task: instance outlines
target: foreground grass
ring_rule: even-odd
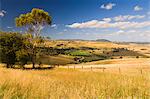
[[[10,69],[0,68],[0,99],[2,98],[7,99],[56,99],[85,99],[83,98],[90,99],[96,98],[100,99],[111,98],[115,99],[120,98],[139,98],[148,99],[150,96],[150,81],[147,75],[136,74],[131,76],[132,75],[127,75],[112,73],[107,73],[87,71],[71,70],[63,69],[43,70],[44,71],[31,70],[27,71],[23,70],[16,70]]]

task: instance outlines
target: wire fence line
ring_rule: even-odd
[[[129,64],[132,66],[136,66],[132,68],[123,68],[128,64],[114,64],[112,65],[71,65],[63,66],[59,66],[57,67],[71,69],[76,70],[77,69],[84,70],[88,70],[93,71],[98,70],[104,72],[106,72],[113,69],[115,71],[121,74],[123,72],[125,72],[125,70],[131,70],[136,71],[141,74],[142,74],[146,71],[144,70],[148,70],[150,73],[150,66],[149,64],[149,68],[143,68],[142,66],[147,66],[148,67],[147,64],[139,64],[141,65],[133,64]]]

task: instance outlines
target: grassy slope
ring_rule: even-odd
[[[59,56],[44,56],[40,58],[42,59],[40,59],[42,63],[47,64],[55,65],[60,64],[58,65],[63,65],[71,63],[74,63],[73,57],[69,56],[61,55],[57,55]]]
[[[110,97],[115,99],[117,98],[138,97],[145,98],[149,96],[147,95],[150,95],[149,91],[150,85],[150,80],[146,77],[148,76],[144,75],[136,74],[131,76],[129,75],[118,74],[108,73],[96,72],[86,71],[86,72],[74,70],[58,69],[51,70],[37,71],[29,71],[15,70],[0,68],[0,98],[11,99],[11,98],[15,99],[19,98],[19,99],[23,98],[24,99],[48,99],[46,98],[57,99],[61,98],[70,99],[77,99],[90,98],[90,99],[94,98],[98,98],[102,99]]]
[[[84,63],[85,65],[88,64],[86,65],[90,64],[88,65],[94,64],[92,65],[105,64],[122,64],[120,65],[125,64],[132,64],[130,65],[134,64],[138,65],[139,64],[146,63],[144,64],[150,64],[149,62],[150,60],[150,58],[125,58],[121,59],[114,59],[104,60],[92,62],[86,63]]]
[[[82,41],[49,41],[45,43],[46,45],[47,46],[57,48],[72,48],[70,47],[79,48],[86,47],[93,48],[97,48],[101,50],[95,50],[91,53],[91,50],[84,50],[86,51],[82,50],[81,52],[79,51],[70,52],[71,55],[75,57],[75,55],[80,56],[80,55],[83,56],[90,55],[90,54],[94,54],[98,55],[102,54],[103,50],[105,51],[109,51],[112,48],[127,48],[131,50],[135,49],[133,50],[135,51],[125,51],[121,52],[113,53],[114,57],[116,56],[118,57],[123,56],[123,58],[126,57],[131,57],[131,56],[135,58],[137,56],[139,56],[143,54],[146,55],[150,56],[150,55],[146,54],[150,51],[149,45],[145,45],[141,46],[143,45],[131,44],[125,45],[121,44],[117,44],[110,42],[98,42]],[[42,61],[43,64],[58,64],[63,65],[71,63],[75,63],[74,59],[72,58],[74,57],[67,57],[67,59],[65,55],[65,57],[63,57],[59,55],[57,56],[50,56],[42,57],[41,61]],[[94,60],[99,60],[99,57],[93,56],[94,57],[89,57],[85,58],[85,62],[86,60],[88,61],[93,59]],[[112,52],[109,52],[108,56],[112,57],[111,56]],[[147,49],[145,50],[140,50],[142,49]],[[57,45],[61,45],[62,46],[57,46]]]
[[[56,45],[62,44],[64,45],[60,47],[65,48],[72,47],[76,48],[85,47],[102,48],[127,48],[131,50],[137,51],[143,54],[150,56],[150,44],[118,44],[110,42],[100,42],[84,41],[53,41],[49,42],[49,41],[44,44],[47,46],[52,47],[56,47]],[[147,49],[145,50],[140,50],[142,49]]]

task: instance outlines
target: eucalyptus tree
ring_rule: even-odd
[[[37,48],[41,42],[40,43],[41,39],[40,41],[41,35],[41,30],[45,27],[43,26],[51,25],[52,21],[52,19],[48,12],[45,12],[44,10],[36,8],[33,8],[31,12],[25,14],[21,14],[20,16],[15,19],[16,25],[18,27],[24,27],[27,31],[28,34],[29,32],[29,36],[28,40],[33,44],[33,46],[29,46],[28,48],[31,53],[32,59],[33,68],[35,68],[36,57],[38,52],[37,53]]]

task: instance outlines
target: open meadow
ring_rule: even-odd
[[[150,95],[150,69],[145,70],[142,74],[135,69],[133,69],[131,73],[130,71],[126,71],[126,73],[120,73],[117,71],[104,71],[106,72],[98,71],[83,70],[77,69],[75,70],[73,69],[55,68],[51,70],[20,70],[6,69],[1,67],[0,70],[0,98],[7,99],[61,99],[81,99],[86,98],[91,99],[96,98],[100,99],[104,99],[108,98],[115,99],[121,98],[124,99],[129,98],[127,99],[136,98],[145,99],[149,99]]]

